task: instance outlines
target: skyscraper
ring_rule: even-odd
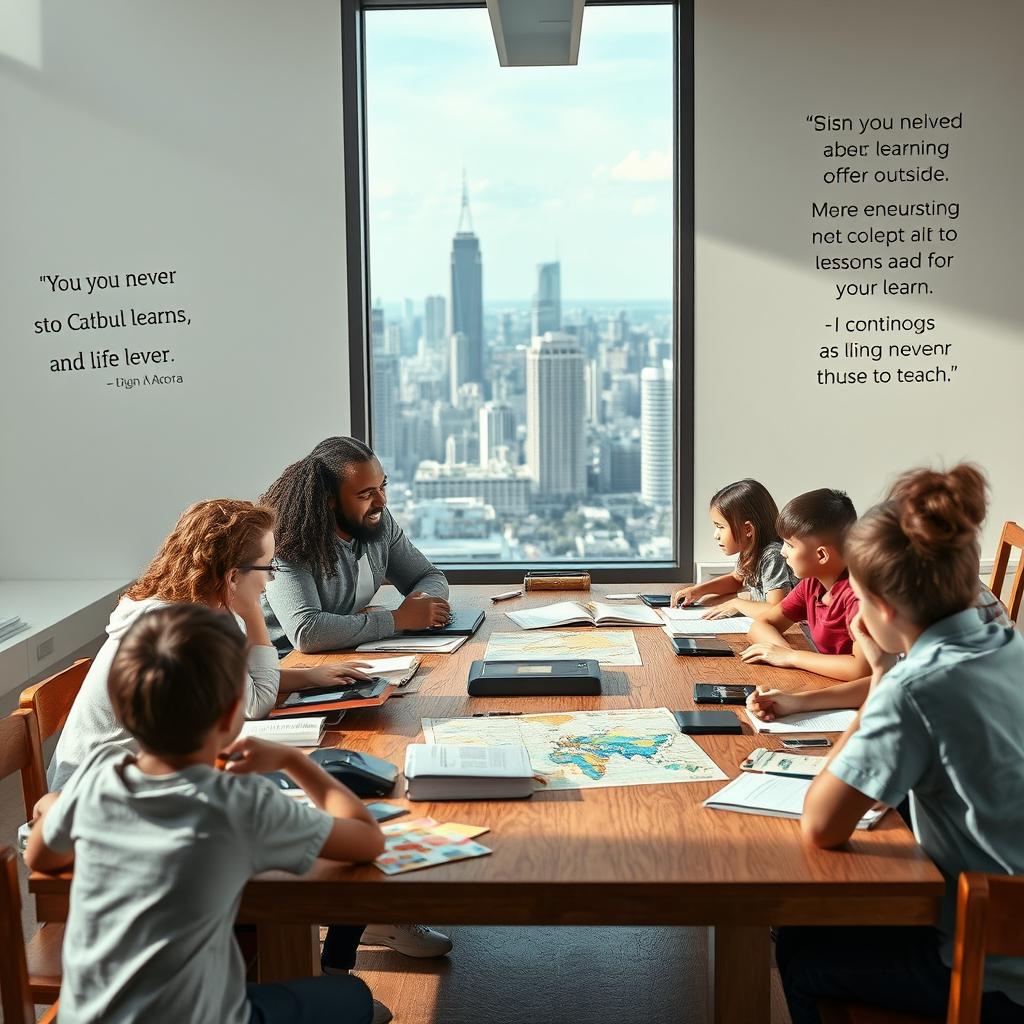
[[[462,333],[467,341],[467,380],[483,383],[483,314],[482,291],[482,259],[479,241],[473,230],[469,207],[468,189],[464,176],[460,217],[457,230],[453,238],[451,256],[451,291],[449,336]]]
[[[385,316],[383,308],[379,304],[379,298],[377,303],[371,309],[371,350],[374,354],[384,351],[385,343]]]
[[[673,495],[673,458],[672,380],[671,363],[665,361],[661,366],[643,368],[641,375],[641,494],[646,503],[656,507],[670,507]]]
[[[424,327],[423,332],[427,348],[435,352],[446,337],[446,299],[442,296],[426,296],[424,304]]]
[[[548,332],[561,331],[560,263],[556,261],[537,265],[537,285],[532,308],[532,337],[539,337]]]
[[[380,461],[386,468],[393,463],[396,453],[399,415],[400,361],[398,356],[379,352],[374,355],[371,374],[372,378],[372,406],[373,448]]]
[[[541,337],[536,337],[527,353],[527,459],[538,493],[545,497],[582,495],[586,490],[584,358],[574,340],[563,335],[549,333]]]
[[[491,401],[484,404],[479,412],[480,465],[486,469],[490,462],[498,458],[500,449],[505,449],[511,461],[515,461],[512,457],[515,449],[515,418],[512,408],[504,402]]]

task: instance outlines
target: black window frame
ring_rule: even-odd
[[[452,584],[509,583],[521,580],[524,572],[532,568],[587,568],[594,582],[614,583],[691,581],[695,578],[693,551],[694,513],[694,117],[693,0],[587,0],[587,6],[627,6],[633,2],[674,8],[673,140],[674,158],[673,187],[674,225],[673,264],[673,424],[676,440],[673,492],[673,534],[675,557],[672,561],[593,563],[563,560],[545,562],[440,564]],[[483,8],[484,3],[418,3],[407,0],[341,0],[341,40],[343,107],[343,152],[351,434],[372,445],[371,385],[369,264],[364,13],[368,10],[399,9]]]

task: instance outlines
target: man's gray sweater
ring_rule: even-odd
[[[392,612],[383,608],[362,612],[354,607],[360,557],[365,553],[372,573],[374,593],[386,580],[405,595],[417,590],[447,600],[448,586],[445,576],[414,547],[386,508],[381,533],[376,540],[346,542],[335,536],[337,574],[330,578],[315,578],[306,567],[278,560],[281,569],[267,585],[263,601],[264,614],[271,640],[279,650],[286,650],[289,645],[304,653],[351,648],[363,643],[392,636],[396,632]]]

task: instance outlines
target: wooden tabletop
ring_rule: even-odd
[[[613,901],[615,923],[834,923],[858,921],[925,923],[935,921],[942,878],[894,812],[872,832],[858,832],[844,851],[811,850],[801,842],[798,822],[704,809],[701,801],[726,783],[720,781],[541,792],[526,801],[406,803],[402,778],[394,794],[417,815],[490,826],[491,832],[480,840],[494,850],[490,856],[388,878],[373,867],[338,867],[322,861],[302,880],[285,875],[264,878],[259,887],[285,885],[291,901],[314,902],[355,920],[372,912],[373,920],[408,920],[437,914],[443,904],[445,921],[551,924],[609,923]],[[643,666],[605,669],[600,697],[469,698],[465,688],[470,661],[482,657],[490,632],[518,630],[505,611],[604,594],[623,587],[596,587],[591,593],[537,592],[493,606],[488,597],[503,587],[453,587],[452,606],[487,610],[482,628],[454,655],[424,655],[420,693],[388,701],[382,708],[348,712],[341,732],[329,733],[323,744],[369,752],[402,766],[406,744],[422,740],[421,719],[465,716],[477,711],[512,710],[528,712],[665,707],[671,710],[693,708],[692,689],[697,680],[757,683],[791,689],[822,685],[822,678],[805,672],[744,664],[737,658],[679,658],[661,629],[643,626],[634,630]],[[731,779],[742,759],[757,746],[779,746],[775,737],[754,734],[745,722],[743,736],[694,737]],[[355,654],[293,655],[283,663],[290,668],[376,656]],[[243,912],[257,918],[266,902],[246,898]],[[727,637],[737,651],[745,645],[744,637]],[[661,584],[642,592],[668,592]]]

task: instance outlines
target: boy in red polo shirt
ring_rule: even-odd
[[[850,635],[849,624],[858,612],[859,603],[850,585],[846,564],[841,552],[844,535],[857,518],[854,505],[845,492],[824,488],[802,494],[789,502],[778,515],[777,530],[783,541],[782,554],[800,582],[779,605],[771,606],[752,626],[748,634],[753,643],[740,655],[745,662],[803,669],[843,681],[859,679],[869,673],[868,662]],[[793,650],[782,635],[794,624],[807,620],[816,652]]]

